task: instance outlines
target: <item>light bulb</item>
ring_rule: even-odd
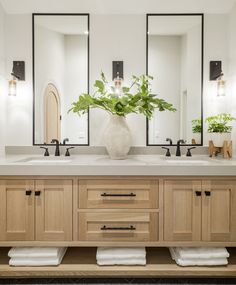
[[[12,79],[9,81],[8,94],[10,96],[16,96],[17,87],[17,83],[16,79]]]

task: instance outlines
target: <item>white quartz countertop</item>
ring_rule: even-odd
[[[205,155],[195,155],[191,157],[177,157],[173,156],[169,158],[159,155],[134,155],[130,156],[125,160],[111,160],[108,156],[102,155],[74,155],[70,157],[56,157],[52,156],[48,157],[44,157],[40,155],[9,155],[4,157],[0,158],[0,175],[5,176],[30,175],[34,176],[41,175],[69,175],[76,176],[115,175],[164,176],[221,176],[236,176],[236,159],[210,158]]]

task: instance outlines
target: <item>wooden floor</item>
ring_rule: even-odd
[[[236,248],[229,249],[231,255],[228,266],[216,267],[180,267],[175,264],[170,257],[169,250],[166,248],[147,248],[147,266],[100,266],[96,265],[96,248],[86,248],[69,248],[65,256],[61,265],[57,267],[10,267],[8,264],[9,259],[7,255],[9,248],[0,248],[0,278],[5,278],[24,277],[26,278],[49,277],[111,277],[173,277],[236,277]]]

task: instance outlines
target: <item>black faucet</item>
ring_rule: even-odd
[[[67,145],[65,144],[69,142],[69,141],[68,137],[67,139],[66,137],[63,141],[63,145]]]
[[[171,146],[173,143],[173,142],[171,138],[166,138],[166,142],[169,142]]]
[[[51,143],[56,143],[55,156],[60,156],[60,152],[59,145],[60,144],[58,140],[56,139],[52,139]]]
[[[182,139],[181,139],[177,141],[177,147],[176,152],[176,156],[181,156],[180,144],[182,143],[183,144],[186,142]]]

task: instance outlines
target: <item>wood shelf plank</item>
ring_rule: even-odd
[[[7,255],[9,248],[0,248],[0,278],[11,278],[20,277],[24,278],[49,277],[85,277],[89,278],[104,277],[161,277],[236,277],[236,248],[230,248],[231,257],[230,257],[228,266],[206,267],[181,267],[175,264],[175,263],[171,258],[167,248],[147,248],[147,266],[98,266],[96,263],[96,248],[83,248],[69,248],[63,260],[62,264],[56,267],[11,267],[8,265],[9,259]]]

